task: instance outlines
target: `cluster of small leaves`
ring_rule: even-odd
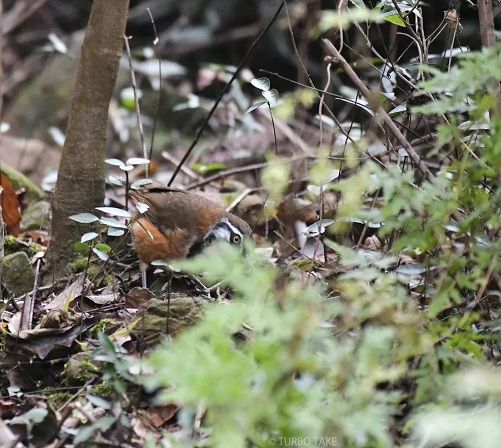
[[[415,15],[420,18],[422,18],[421,12],[418,6],[419,2],[414,0],[407,0],[395,2],[391,0],[382,0],[376,5],[375,10],[379,11],[383,14],[384,20],[405,28],[405,24],[409,22],[407,17],[411,14]]]
[[[108,227],[107,232],[109,236],[120,236],[124,234],[127,226],[123,223],[114,218],[104,217],[99,217],[91,213],[79,213],[68,218],[81,224],[92,224],[98,222]],[[79,242],[75,243],[75,250],[83,252],[87,252],[90,250],[102,260],[105,261],[108,259],[108,254],[111,250],[110,246],[104,243],[96,241],[100,234],[93,230],[83,234]],[[99,207],[98,210],[115,216],[121,216],[125,218],[130,218],[130,213],[122,209],[111,207]]]
[[[379,23],[385,20],[391,21],[387,17],[395,15],[394,9],[390,15],[387,15],[378,9],[370,9],[360,0],[352,0],[351,2],[355,7],[344,10],[342,14],[335,10],[324,10],[321,15],[320,20],[314,34],[316,37],[327,31],[334,29],[345,28],[354,22],[360,22]]]
[[[125,220],[130,220],[132,216],[129,211],[115,207],[108,207],[102,206],[95,209],[112,217],[104,216],[99,217],[91,213],[85,212],[70,216],[69,219],[82,224],[89,224],[98,223],[106,227],[106,234],[110,237],[119,237],[124,235],[127,229],[127,224]],[[101,234],[93,230],[82,235],[81,240],[74,245],[76,250],[85,253],[91,251],[100,259],[104,261],[108,259],[111,248],[108,244],[96,241]],[[116,185],[123,186],[128,186],[127,175],[135,166],[140,165],[148,164],[150,160],[142,158],[131,158],[124,162],[118,159],[107,159],[106,163],[120,168],[126,175],[125,179],[110,176],[110,181]],[[133,183],[130,187],[134,189],[152,182],[148,179],[142,179]]]
[[[432,114],[448,114],[468,112],[473,115],[480,116],[493,105],[493,97],[488,94],[492,93],[493,85],[492,80],[501,80],[500,69],[501,45],[497,44],[491,47],[484,48],[479,52],[458,53],[459,63],[446,72],[430,66],[423,67],[429,74],[428,80],[421,83],[422,94],[435,94],[435,99],[421,106],[414,107],[413,111],[417,113]]]
[[[262,91],[263,100],[258,101],[248,108],[247,112],[245,113],[249,113],[258,108],[264,105],[268,105],[270,109],[274,107],[278,104],[279,92],[275,89],[271,89],[271,84],[269,79],[265,77],[254,79],[251,82],[252,85]]]
[[[477,267],[468,271],[452,249],[433,259],[438,282],[430,285],[435,295],[428,313],[421,313],[409,293],[409,280],[432,270],[431,259],[422,259],[428,269],[397,269],[397,255],[384,255],[376,251],[352,250],[327,239],[326,244],[337,252],[343,273],[335,282],[339,295],[327,294],[317,285],[308,287],[293,281],[276,288],[277,270],[263,265],[253,250],[245,260],[232,248],[216,248],[205,256],[178,264],[184,271],[196,273],[204,271],[211,281],[220,280],[234,289],[231,305],[210,307],[202,322],[155,351],[146,364],[153,373],[146,383],[151,389],[166,388],[162,400],[182,405],[181,421],[188,429],[193,424],[194,410],[201,407],[207,410],[201,433],[209,433],[208,446],[259,446],[279,437],[331,437],[341,446],[395,446],[390,427],[403,402],[412,403],[418,411],[407,425],[416,439],[421,440],[433,424],[433,416],[439,416],[446,428],[447,441],[453,439],[461,409],[454,414],[449,408],[439,408],[448,374],[456,372],[459,366],[485,360],[482,348],[486,338],[474,330],[479,316],[475,314],[437,321],[432,316],[461,296],[465,288],[476,286],[488,264],[479,251],[468,261]],[[369,164],[351,179],[335,184],[346,193],[354,183],[363,185],[367,192],[379,190],[382,182],[388,189],[378,217],[385,222],[382,236],[396,230],[402,235],[395,246],[400,251],[411,253],[420,247],[426,252],[446,242],[451,226],[446,218],[459,203],[453,180],[441,175],[434,186],[426,182],[416,191],[410,175],[393,170],[382,171],[375,165]],[[252,334],[243,340],[236,335],[248,328]],[[412,392],[403,387],[409,380],[415,384]],[[432,435],[436,441],[444,438],[437,429]],[[180,447],[196,441],[176,440]],[[419,360],[414,368],[409,365],[409,359]],[[436,408],[420,408],[436,402]],[[457,280],[451,284],[445,280],[450,277]],[[459,264],[453,267],[454,257]],[[480,425],[474,432],[482,432]],[[458,283],[469,280],[472,284]]]

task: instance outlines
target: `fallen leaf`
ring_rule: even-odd
[[[109,293],[111,294],[92,295],[88,295],[87,294],[86,299],[91,301],[95,304],[100,305],[106,305],[114,303],[118,301],[120,296],[116,293]]]
[[[365,249],[374,251],[379,250],[383,247],[380,241],[377,236],[373,235],[373,236],[366,238],[362,247]]]
[[[152,293],[148,289],[144,288],[135,287],[126,295],[125,304],[125,308],[139,308],[143,304],[156,296]]]
[[[81,315],[73,317],[72,326],[63,328],[44,328],[29,330],[23,330],[18,333],[9,334],[12,342],[18,348],[37,355],[41,359],[45,359],[50,352],[58,348],[69,348],[77,338],[89,328],[99,322],[100,318],[95,316],[88,318]]]
[[[78,298],[81,297],[82,291],[90,290],[91,283],[82,273],[73,284],[69,286],[56,297],[49,303],[45,303],[43,307],[47,310],[56,309],[62,309],[67,310],[71,303]]]
[[[180,407],[174,404],[168,404],[163,406],[158,406],[150,408],[146,411],[148,417],[151,424],[157,428],[161,427],[162,425],[173,417]]]
[[[6,176],[0,172],[0,183],[3,188],[0,197],[0,204],[2,211],[2,216],[7,228],[7,232],[11,235],[18,236],[20,232],[21,215],[19,209],[19,204],[18,197],[10,182]]]

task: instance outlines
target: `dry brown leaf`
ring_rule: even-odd
[[[459,15],[455,9],[451,9],[451,10],[444,11],[444,20],[446,24],[446,25],[449,29],[456,30],[457,34],[459,34],[463,29],[463,27],[459,21]]]
[[[365,249],[369,250],[376,251],[381,249],[382,245],[380,241],[376,235],[373,235],[373,236],[366,238],[362,247]]]
[[[46,310],[57,309],[68,309],[75,300],[80,297],[83,291],[88,291],[92,285],[90,281],[82,273],[73,284],[69,286],[57,296],[49,303],[44,303],[44,307]]]
[[[82,317],[82,315],[75,315],[70,323],[74,326],[68,326],[64,328],[42,328],[30,330],[23,330],[16,333],[9,334],[10,338],[9,343],[15,344],[16,348],[35,354],[41,359],[45,359],[50,352],[56,349],[66,349],[70,347],[77,338],[89,328],[99,322],[100,318],[96,316],[89,318]]]
[[[293,196],[286,196],[279,205],[277,212],[278,219],[287,224],[296,221],[303,221],[309,225],[318,220],[319,216],[318,212],[319,208],[319,202]],[[334,192],[327,191],[323,193],[323,201],[324,211],[322,214],[322,218],[331,218],[334,212],[337,208],[337,197]]]
[[[48,314],[41,319],[39,326],[41,328],[64,328],[68,326],[68,314],[66,310],[60,309],[51,309]]]
[[[40,140],[36,139],[29,139],[11,136],[3,134],[0,140],[0,160],[6,165],[10,167],[14,167],[20,172],[29,177],[30,180],[37,184],[41,183],[46,175],[57,170],[61,156],[61,151],[46,144]]]
[[[2,216],[7,228],[7,232],[11,235],[18,236],[20,232],[21,213],[20,214],[18,197],[7,177],[0,172],[0,183],[3,189],[0,195],[0,204],[2,211]]]
[[[91,301],[92,302],[97,305],[106,305],[114,303],[119,301],[120,297],[118,293],[109,293],[111,294],[92,295],[88,295],[87,294],[86,299]]]
[[[139,308],[140,306],[154,297],[155,297],[153,293],[147,289],[143,288],[135,287],[126,295],[125,302],[125,308]]]
[[[150,422],[152,424],[157,428],[161,427],[162,425],[173,417],[180,407],[174,404],[168,404],[166,405],[149,408],[146,412]]]
[[[256,224],[263,224],[265,221],[265,216],[263,212],[264,204],[263,199],[257,194],[249,194],[240,201],[235,208],[235,213],[240,217],[246,221],[252,226]]]

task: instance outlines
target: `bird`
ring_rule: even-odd
[[[249,238],[252,232],[248,223],[235,215],[226,211],[224,207],[198,194],[179,189],[152,184],[139,190],[131,190],[131,196],[137,201],[147,205],[147,210],[143,213],[137,213],[131,221],[130,227],[133,237],[133,244],[139,258],[143,287],[146,287],[146,268],[153,260],[171,260],[188,258],[203,252],[204,248],[218,241],[224,241],[242,248],[245,239]]]

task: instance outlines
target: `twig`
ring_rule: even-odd
[[[34,295],[27,293],[25,295],[21,312],[21,320],[17,337],[20,333],[25,330],[32,330],[32,325],[34,310]]]
[[[268,164],[268,162],[255,163],[257,164],[248,165],[243,167],[239,167],[221,171],[200,181],[189,184],[185,187],[186,190],[190,190],[201,186],[206,185],[216,180],[235,174],[250,171],[257,170],[266,167]]]
[[[323,146],[323,122],[322,118],[323,114],[323,107],[325,104],[325,93],[322,93],[320,97],[320,99],[318,109],[319,121],[320,139],[320,146]],[[326,69],[327,78],[324,89],[324,92],[329,88],[331,81],[331,65],[332,64],[328,63]]]
[[[36,266],[35,275],[34,287],[32,293],[33,293],[33,297],[36,298],[39,286],[41,269],[42,257],[38,258]]]
[[[142,124],[139,102],[139,99],[137,93],[137,86],[133,67],[132,62],[132,57],[129,44],[128,42],[129,38],[125,35],[124,38],[125,46],[128,58],[130,72],[131,78],[131,82],[133,90],[135,103],[136,114],[141,145],[142,150],[144,158],[148,158],[148,154],[146,148],[144,140],[144,132]],[[149,175],[149,168],[148,164],[145,164],[145,176],[148,177]]]
[[[2,210],[1,201],[0,202],[0,259],[3,260],[4,256],[4,255],[5,233]],[[0,263],[0,284],[2,284],[2,279],[3,263]],[[3,189],[0,185],[0,198],[2,197]]]
[[[306,142],[295,132],[287,125],[280,121],[274,122],[273,117],[270,109],[270,115],[267,114],[264,109],[258,108],[258,112],[261,116],[267,120],[270,120],[274,132],[275,146],[277,146],[276,139],[275,127],[291,142],[297,145],[306,155],[310,157],[314,157],[313,153]]]
[[[47,2],[47,0],[39,0],[32,3],[33,0],[29,0],[22,3],[17,3],[10,11],[6,12],[3,18],[3,31],[2,29],[4,35],[8,34],[24,22],[31,16]]]
[[[232,201],[232,203],[226,208],[227,212],[231,212],[246,196],[254,191],[259,190],[260,189],[256,189],[246,188],[236,199]]]
[[[175,166],[178,166],[180,162],[179,160],[170,154],[166,151],[163,151],[161,155],[164,158]],[[193,179],[199,179],[202,177],[199,175],[194,171],[188,167],[183,166],[181,170],[188,176]]]
[[[154,19],[152,14],[149,8],[146,8],[150,17],[153,30],[155,38],[153,43],[155,54],[157,58],[158,64],[158,94],[156,99],[155,110],[153,117],[153,122],[151,134],[151,140],[149,152],[147,159],[151,160],[152,155],[153,151],[155,134],[157,122],[159,108],[162,91],[162,63],[161,58],[158,51],[158,44],[159,40]]]

